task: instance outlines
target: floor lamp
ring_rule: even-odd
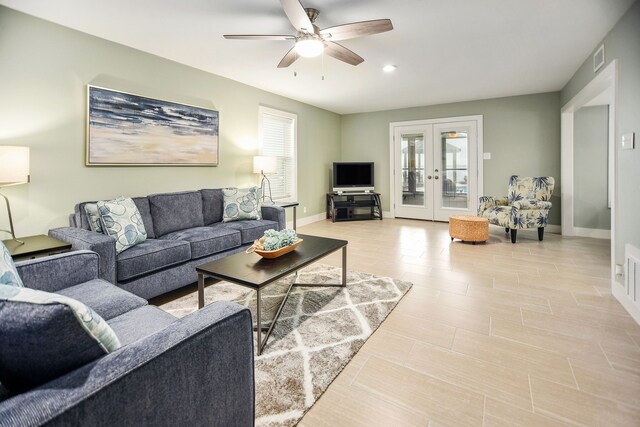
[[[274,203],[272,198],[271,187],[270,182],[266,175],[270,173],[277,173],[277,161],[276,157],[272,156],[253,156],[253,172],[262,175],[261,188],[261,192],[262,196],[261,198],[263,202],[266,200],[266,193],[265,180],[267,184],[269,189],[269,199],[272,204]]]
[[[0,146],[0,188],[15,185],[27,183],[30,181],[29,158],[29,147],[7,146]],[[0,194],[5,201],[9,222],[10,230],[0,230],[11,234],[12,239],[23,245],[23,241],[16,239],[10,205],[8,198],[2,194]]]

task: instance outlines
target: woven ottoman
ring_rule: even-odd
[[[488,240],[489,234],[489,224],[488,219],[480,217],[468,216],[451,216],[449,219],[449,231],[452,241],[456,238],[465,241],[476,243]]]

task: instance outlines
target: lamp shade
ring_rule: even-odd
[[[270,173],[277,173],[277,160],[275,156],[253,156],[253,172],[258,174],[261,173],[265,174]]]
[[[0,187],[26,183],[30,181],[29,152],[29,147],[9,146],[0,146]]]

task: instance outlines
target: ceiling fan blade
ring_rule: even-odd
[[[295,37],[290,35],[224,35],[223,37],[226,39],[252,40],[288,40],[295,39]]]
[[[307,15],[304,9],[299,0],[280,0],[282,6],[286,15],[293,26],[297,31],[304,31],[313,34],[314,32],[313,24]]]
[[[294,62],[298,59],[299,56],[295,50],[295,45],[294,47],[290,49],[287,53],[282,59],[278,65],[278,68],[284,68],[288,67]]]
[[[347,63],[354,66],[362,63],[364,59],[350,50],[343,46],[339,44],[332,42],[325,42],[325,53],[337,59]]]
[[[328,40],[335,41],[348,39],[386,32],[392,30],[393,26],[390,19],[378,19],[380,20],[375,20],[351,23],[327,28],[320,31],[320,34]]]

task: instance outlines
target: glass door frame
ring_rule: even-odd
[[[395,139],[396,133],[401,128],[435,126],[441,124],[455,125],[462,122],[475,122],[475,129],[477,142],[476,147],[476,181],[475,200],[470,200],[470,207],[473,211],[474,216],[479,198],[483,196],[483,160],[484,156],[483,147],[483,115],[452,117],[397,122],[390,122],[389,127],[389,142],[390,175],[389,186],[390,210],[388,216],[395,217],[397,208],[396,169],[399,164],[396,154],[396,146]],[[432,143],[436,143],[432,135]],[[470,157],[470,161],[475,160]]]
[[[444,133],[454,132],[467,133],[467,147],[468,157],[467,172],[469,177],[478,177],[477,162],[473,160],[478,158],[477,149],[477,144],[471,144],[470,141],[477,140],[477,122],[473,121],[468,121],[464,122],[452,122],[433,124],[434,136],[434,156],[439,163],[436,167],[434,175],[439,174],[440,182],[435,185],[434,192],[434,213],[433,218],[437,221],[447,221],[451,215],[468,215],[475,216],[477,213],[478,202],[477,185],[472,185],[471,180],[467,178],[467,200],[466,207],[448,207],[444,206],[443,188],[446,176],[446,172],[442,167],[442,148],[441,141]],[[460,184],[454,182],[454,186]]]
[[[391,204],[395,206],[394,215],[397,210],[402,213],[400,216],[407,216],[411,218],[429,220],[433,218],[434,209],[433,202],[433,178],[430,171],[434,169],[433,148],[433,125],[427,125],[421,126],[417,125],[410,126],[397,126],[395,129],[394,139],[395,143],[394,148],[394,158],[393,168],[397,173],[391,186],[395,189],[395,195]],[[398,154],[402,146],[402,137],[405,135],[417,135],[422,134],[423,150],[422,156],[423,184],[422,204],[407,203],[403,203],[405,195],[404,191],[398,192],[399,183],[395,178],[404,181],[403,173],[404,169],[402,162],[402,156]]]

